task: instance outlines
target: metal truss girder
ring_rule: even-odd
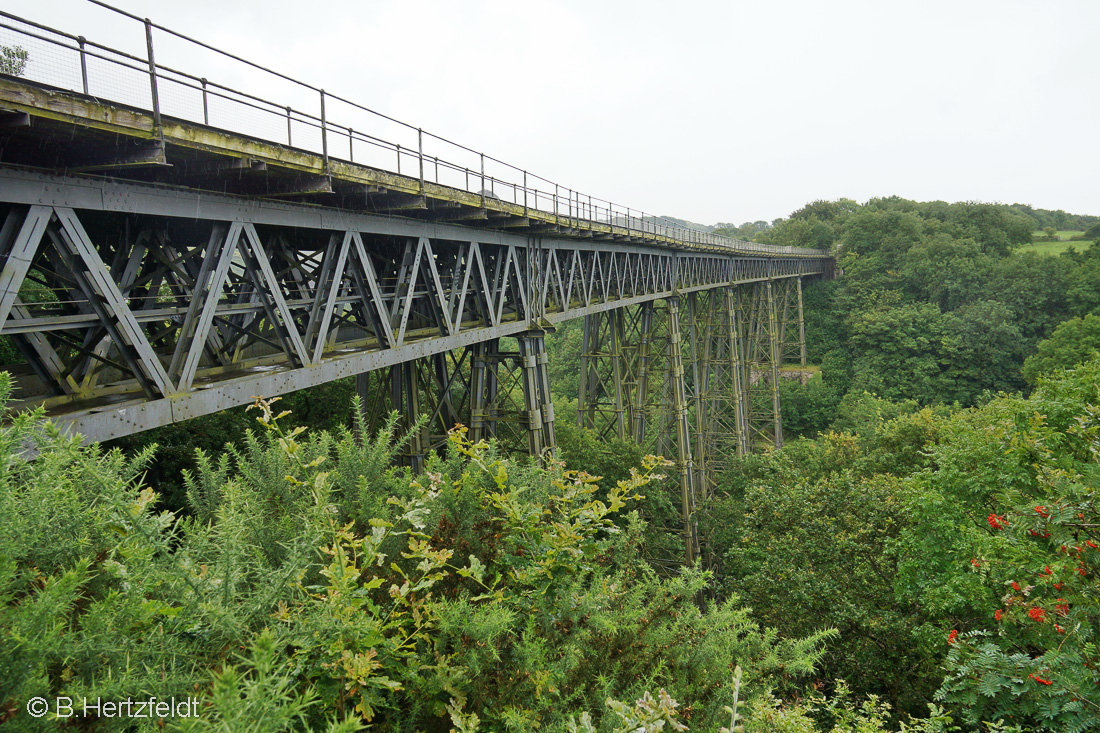
[[[274,369],[210,383],[184,394],[151,400],[138,397],[113,403],[109,408],[95,407],[56,416],[55,421],[65,429],[79,433],[89,441],[101,441],[220,411],[229,407],[250,404],[254,395],[280,395],[420,358],[436,353],[460,348],[488,339],[514,335],[527,329],[527,324],[507,324],[502,326],[465,331],[450,337],[408,343],[389,349],[368,351],[326,360],[314,367],[293,369]]]
[[[33,331],[14,335],[13,340],[19,350],[24,353],[32,367],[42,380],[43,384],[58,394],[70,395],[79,391],[80,387],[70,374],[65,373],[65,365],[44,334]],[[25,320],[30,316],[17,297],[9,313],[17,320]]]
[[[368,318],[374,325],[376,334],[381,333],[386,345],[392,347],[398,343],[385,312],[384,300],[373,261],[367,252],[360,233],[353,231],[348,233],[354,246],[351,271],[356,285],[356,294],[362,303],[362,307]]]
[[[217,336],[210,332],[220,293],[227,276],[243,226],[237,221],[227,226],[215,225],[212,230],[204,259],[195,283],[192,300],[186,314],[170,367],[170,371],[178,380],[179,391],[184,392],[191,387],[202,353],[210,339]]]
[[[322,260],[320,271],[317,276],[317,284],[304,338],[306,344],[314,343],[314,347],[310,363],[315,364],[320,362],[327,339],[338,296],[342,293],[339,285],[342,281],[353,234],[348,231],[341,240],[336,234],[331,235]]]
[[[18,294],[19,288],[31,267],[32,261],[53,214],[52,208],[44,206],[32,206],[20,227],[18,213],[14,210],[10,211],[0,232],[0,251],[5,257],[3,269],[0,273],[0,331],[1,333]]]
[[[55,244],[70,270],[77,279],[102,325],[109,333],[116,347],[122,354],[148,397],[172,394],[175,389],[164,368],[126,302],[72,208],[54,207],[54,214],[60,225]]]
[[[53,397],[27,397],[21,405],[45,404],[59,418],[82,430],[123,434],[245,402],[254,394],[270,395],[449,350],[481,340],[516,335],[537,326],[629,308],[630,319],[656,301],[744,282],[812,275],[825,270],[825,260],[732,256],[656,246],[520,235],[139,184],[49,175],[0,167],[0,204],[8,213],[0,238],[10,292],[16,293],[30,272],[45,268],[56,287],[69,288],[79,297],[59,315],[45,303],[27,303],[0,323],[5,334],[40,334],[31,362]],[[101,275],[72,274],[56,252],[60,238],[36,256],[28,243],[19,245],[25,264],[10,256],[31,205],[41,212],[79,209],[103,231],[128,230],[133,221],[136,234],[117,246],[97,241],[72,261],[78,271],[97,270]],[[636,347],[628,338],[619,361],[622,433],[645,435],[645,411],[633,393],[649,387]],[[79,352],[80,365],[57,366],[67,358],[58,341]],[[68,397],[71,375],[79,376],[84,394]],[[172,232],[200,232],[172,242],[165,222],[171,222]],[[649,369],[660,358],[650,338]],[[400,245],[415,242],[406,264]],[[693,372],[684,389],[698,390]],[[109,420],[101,397],[112,400]],[[89,251],[99,262],[87,265]]]

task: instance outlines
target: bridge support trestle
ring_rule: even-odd
[[[654,451],[675,460],[686,561],[692,562],[703,552],[694,517],[696,504],[720,490],[722,474],[731,468],[735,459],[763,446],[783,446],[780,370],[785,360],[805,364],[805,332],[800,277],[763,279],[745,284],[734,284],[592,314],[584,320],[577,423],[603,436],[630,437]],[[656,416],[656,433],[647,433],[650,416]],[[657,377],[660,390],[651,396],[649,384]]]

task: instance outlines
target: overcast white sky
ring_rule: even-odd
[[[1100,215],[1100,0],[726,0],[606,0],[511,1],[189,0],[182,2],[116,0],[115,5],[571,187],[637,209],[708,223],[784,217],[810,200],[898,195],[919,200],[984,200]],[[7,11],[91,38],[133,37],[135,28],[82,0],[1,0]]]

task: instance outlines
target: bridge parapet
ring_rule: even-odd
[[[114,47],[0,10],[0,43],[27,48],[30,56],[19,78],[0,76],[0,107],[6,108],[7,133],[18,152],[5,161],[54,169],[91,172],[253,196],[276,197],[330,206],[526,233],[662,244],[684,249],[788,257],[820,257],[823,251],[772,246],[719,236],[585,194],[503,161],[149,21],[92,0],[122,26]],[[206,65],[224,78],[241,79],[236,88],[196,70]],[[262,96],[239,88],[269,90]]]

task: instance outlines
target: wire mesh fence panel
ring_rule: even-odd
[[[274,142],[287,143],[287,123],[285,110],[281,111],[270,107],[246,106],[236,99],[228,97],[223,93],[207,92],[207,103],[210,126],[244,135]]]
[[[135,68],[134,62],[109,52],[101,52],[103,56],[87,54],[87,70],[89,82],[89,94],[105,100],[143,109],[149,109],[152,103],[150,80],[148,68]]]
[[[392,170],[396,169],[397,153],[396,146],[388,142],[364,135],[353,129],[354,155],[354,163],[384,170]]]
[[[163,115],[196,122],[204,122],[204,101],[203,89],[194,87],[194,81],[175,75],[162,73],[158,79],[158,91],[161,113]]]
[[[471,173],[469,169],[465,167],[460,167],[449,162],[440,167],[438,182],[441,184],[468,191],[475,190],[471,181]]]
[[[329,153],[345,159],[352,153],[357,163],[394,172],[400,159],[403,174],[419,176],[419,166],[410,167],[407,155],[419,153],[418,131],[409,125],[395,121],[338,97],[325,94],[325,119],[334,129],[329,130],[328,135],[343,139],[339,142],[330,142]],[[354,150],[349,151],[347,141],[349,128]]]
[[[291,135],[292,139],[290,146],[297,149],[315,153],[323,153],[322,132],[319,121],[309,118],[297,113],[291,113]]]
[[[12,50],[21,49],[24,53],[21,63],[16,62],[12,68],[5,69],[6,73],[20,72],[20,76],[44,84],[74,91],[83,91],[79,51],[73,47],[76,43],[58,34],[52,33],[9,19],[5,19],[0,29],[0,44]]]

